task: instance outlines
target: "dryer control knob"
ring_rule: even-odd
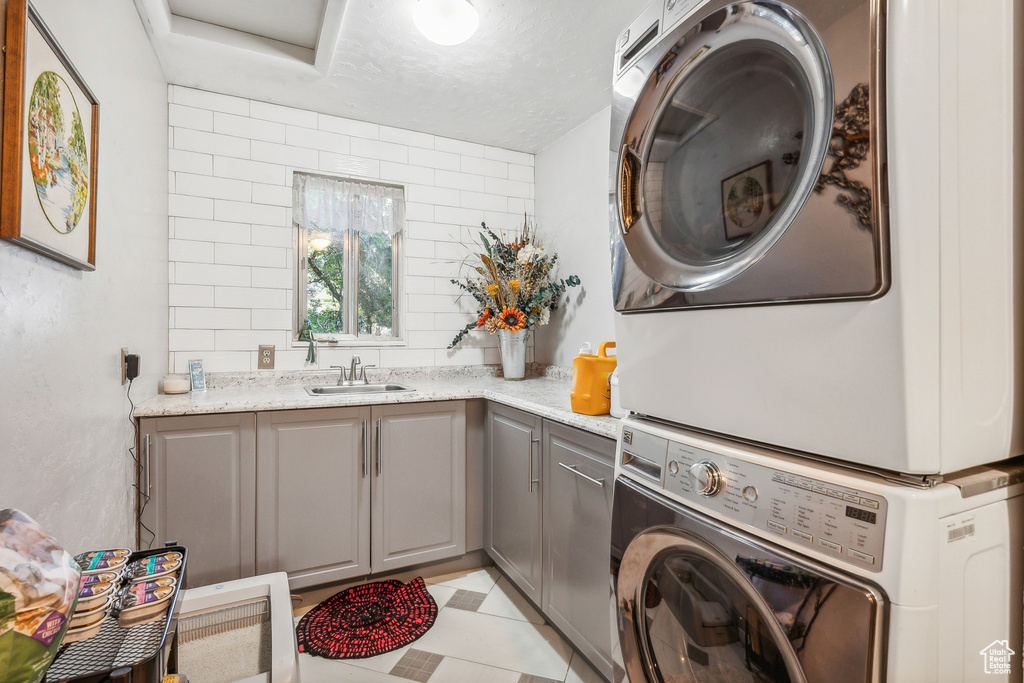
[[[692,488],[701,495],[707,497],[711,497],[717,495],[724,486],[725,482],[723,475],[717,465],[710,461],[704,460],[694,464],[689,468],[688,475]]]

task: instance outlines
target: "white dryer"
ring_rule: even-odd
[[[622,421],[617,458],[612,520],[611,577],[615,593],[613,639],[614,683],[758,682],[859,683],[882,681],[1021,681],[1024,514],[1024,465],[983,468],[957,480],[911,485],[634,418]]]
[[[973,3],[926,0],[666,0],[656,29],[633,26],[618,44],[612,111],[611,231],[621,403],[628,410],[732,437],[901,473],[946,473],[1024,453],[1021,268],[1024,215],[1022,84],[1023,7],[1013,0],[991,0],[981,13]]]

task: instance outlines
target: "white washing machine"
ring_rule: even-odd
[[[917,0],[666,0],[639,17],[618,42],[612,112],[610,210],[621,405],[628,410],[732,437],[900,473],[946,473],[1024,453],[1021,266],[1024,217],[1024,86],[1024,7],[1016,0],[986,2]]]
[[[914,485],[731,442],[647,420],[626,417],[622,424],[616,462],[611,551],[614,683],[683,683],[800,682],[1021,681],[1023,539],[1024,535],[1024,464],[1016,461],[999,469],[983,467],[955,480]]]

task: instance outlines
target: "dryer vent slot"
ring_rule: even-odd
[[[627,64],[658,36],[659,32],[660,21],[655,21],[629,48],[622,53],[618,67],[620,70]]]

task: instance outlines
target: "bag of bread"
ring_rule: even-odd
[[[81,570],[71,556],[38,524],[21,511],[3,508],[0,512],[0,681],[7,683],[37,683],[42,680],[60,645],[77,598]]]

